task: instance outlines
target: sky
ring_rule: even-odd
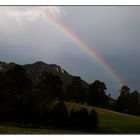
[[[88,52],[79,47],[67,34],[62,31],[57,27],[44,18],[42,15],[46,14],[52,17],[55,21],[59,21],[64,27],[75,34],[90,46],[90,48],[95,50],[110,67],[115,70],[117,74],[128,86],[132,91],[136,90],[140,91],[139,83],[140,83],[139,73],[140,71],[140,54],[139,56],[140,48],[140,6],[35,6],[0,6],[0,61],[10,62],[14,62],[20,64],[33,63],[37,61],[43,61],[49,64],[55,64],[59,65],[72,75],[77,75],[89,83],[99,80],[105,82],[107,89],[107,94],[111,94],[112,97],[115,98],[119,96],[119,91],[120,87],[107,71],[96,61],[90,56]]]

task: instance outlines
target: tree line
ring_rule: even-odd
[[[53,127],[58,128],[74,129],[87,130],[92,130],[97,128],[98,120],[98,115],[94,109],[89,112],[84,108],[79,109],[81,110],[71,110],[69,113],[66,107],[64,102],[68,97],[62,87],[62,83],[60,77],[46,72],[42,72],[37,83],[35,83],[30,79],[28,74],[26,71],[26,69],[19,65],[15,65],[13,68],[5,72],[0,71],[0,122],[14,122],[20,124],[29,124]],[[73,96],[69,99],[75,99]]]
[[[140,93],[137,91],[136,90],[132,92],[130,92],[130,88],[128,86],[124,85],[124,87],[123,85],[120,91],[120,94],[116,101],[114,103],[112,108],[117,111],[129,114],[136,115],[140,116]]]
[[[66,107],[64,101],[74,102],[82,104],[86,104],[99,107],[106,108],[121,112],[140,116],[140,97],[138,91],[130,92],[129,87],[125,85],[121,88],[119,97],[114,101],[106,92],[107,88],[104,82],[97,80],[90,84],[88,88],[85,88],[80,77],[74,77],[70,85],[64,90],[62,87],[62,83],[60,77],[46,72],[42,72],[37,83],[31,80],[25,68],[19,65],[15,65],[13,68],[5,72],[0,71],[0,121],[6,121],[19,123],[24,124],[29,124],[42,125],[62,128],[81,129],[95,129],[98,125],[98,114],[94,109],[89,113],[84,107],[80,110],[72,110],[69,112]]]
[[[124,113],[140,116],[140,94],[137,90],[130,92],[130,88],[126,85],[123,85],[119,91],[119,97],[115,100],[111,98],[110,94],[107,95],[106,89],[107,90],[105,83],[101,81],[97,80],[90,84],[88,89],[85,88],[82,84],[80,77],[74,77],[73,81],[72,81],[71,85],[69,85],[66,91],[67,95],[66,96],[66,100],[73,102],[83,103],[87,103],[88,105],[95,106],[103,108],[105,108],[113,110]]]

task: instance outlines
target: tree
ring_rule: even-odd
[[[72,83],[68,86],[66,91],[67,95],[67,99],[70,101],[75,101],[76,102],[83,103],[87,101],[86,88],[83,86],[82,81],[80,78],[81,77],[74,77]]]
[[[97,128],[98,122],[98,116],[97,112],[93,109],[89,112],[88,111],[86,108],[81,108],[81,109],[76,111],[73,109],[71,110],[70,119],[70,124],[69,124],[72,128],[76,129],[89,131],[90,130],[95,130]]]
[[[50,98],[61,98],[62,94],[62,83],[59,76],[56,76],[50,73],[48,73],[44,71],[41,75],[39,79],[40,79],[39,83],[38,83],[37,87],[40,91],[40,92],[44,93],[44,96]]]
[[[88,109],[82,108],[81,109],[76,111],[72,110],[71,112],[70,121],[70,126],[73,126],[71,127],[75,129],[88,130],[89,128],[89,114],[87,110]]]
[[[16,91],[14,91],[16,95],[20,97],[22,95],[26,93],[31,90],[32,86],[32,82],[29,77],[26,71],[26,69],[19,65],[15,65],[13,68],[13,69],[8,70],[6,73],[7,78],[8,78],[15,84],[14,88],[15,88],[14,90]]]
[[[129,95],[130,93],[130,88],[126,85],[122,86],[122,87],[120,91],[120,94]]]
[[[11,104],[10,99],[12,98],[10,98],[12,94],[11,89],[12,82],[11,84],[7,78],[6,79],[5,73],[1,72],[0,73],[0,121],[4,121],[9,119],[10,114],[11,110],[11,106],[10,102]]]
[[[34,103],[33,115],[34,113],[33,119],[35,123],[37,123],[47,125],[48,121],[49,114],[48,114],[50,109],[53,105],[54,102],[57,98],[60,99],[62,94],[62,85],[61,81],[59,77],[45,71],[43,72],[42,72],[39,78],[39,81],[35,87],[33,91],[33,93],[31,97],[32,101],[33,105]]]
[[[9,82],[7,83],[11,83],[8,85],[8,88],[10,88],[10,89],[12,93],[10,97],[9,95],[9,100],[11,104],[12,111],[10,112],[12,112],[11,116],[14,118],[11,118],[15,121],[24,123],[25,122],[25,118],[27,117],[25,114],[26,110],[28,110],[28,106],[26,105],[28,98],[29,92],[31,91],[32,87],[32,82],[28,76],[28,74],[27,74],[25,69],[21,66],[19,65],[15,65],[13,68],[13,69],[8,70],[5,74],[7,79],[8,79]],[[12,85],[13,86],[9,86],[10,85]]]
[[[136,115],[140,115],[140,95],[138,91],[135,91],[131,93],[130,94],[130,90],[128,86],[124,85],[124,87],[123,85],[120,91],[120,95],[114,103],[114,110],[125,113]]]
[[[97,127],[99,120],[97,112],[93,109],[92,109],[89,116],[90,128],[93,129],[97,128]]]
[[[130,90],[128,86],[126,85],[122,86],[122,87],[120,91],[120,95],[116,101],[114,102],[114,106],[115,110],[122,112],[127,113],[129,112],[130,98]]]
[[[66,125],[68,121],[68,112],[64,103],[65,102],[60,101],[60,102],[56,104],[53,108],[50,113],[50,116],[49,121],[50,121],[49,125],[50,125],[61,128],[66,127]]]
[[[88,96],[90,98],[88,98],[90,106],[91,105],[96,106],[107,107],[108,105],[108,97],[105,93],[106,89],[106,87],[104,83],[98,80],[96,80],[96,81],[91,84],[90,84],[88,92]]]
[[[135,115],[140,115],[140,97],[139,99],[140,94],[137,92],[139,91],[135,91],[130,94],[129,103],[129,112],[128,113]]]

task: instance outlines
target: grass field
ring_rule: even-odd
[[[97,133],[114,134],[118,134],[116,133],[123,134],[140,134],[140,117],[125,114],[105,109],[98,108],[94,107],[94,109],[98,112],[99,118],[99,129],[97,132],[93,132],[93,134]],[[48,128],[34,128],[33,126],[29,127],[25,127],[16,125],[3,123],[4,124],[0,124],[0,134],[87,134],[87,133],[79,131],[69,130],[64,130]],[[82,105],[74,103],[65,102],[65,104],[70,114],[70,110],[73,109],[78,110],[83,107],[90,111],[93,107],[86,105]]]
[[[99,123],[100,133],[139,133],[140,135],[140,117],[135,116],[131,115],[127,115],[127,114],[120,113],[113,111],[105,109],[98,108],[94,107],[94,109],[98,112],[99,118]],[[74,103],[65,102],[66,105],[69,111],[74,108],[77,110],[81,108],[82,107],[86,108],[89,112],[93,107],[84,105],[81,105]]]
[[[84,133],[80,131],[68,130],[55,129],[49,128],[33,128],[33,126],[31,127],[26,127],[10,124],[0,124],[0,134],[54,134],[52,135],[57,134],[82,134]]]

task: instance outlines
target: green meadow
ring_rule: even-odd
[[[82,107],[87,109],[89,111],[93,108],[98,112],[99,118],[99,127],[97,131],[88,133],[87,132],[72,130],[64,130],[48,128],[30,126],[25,126],[14,124],[10,124],[4,123],[0,124],[0,133],[3,134],[101,134],[99,133],[108,134],[139,134],[140,132],[140,117],[135,116],[131,115],[124,114],[109,110],[95,107],[93,107],[86,105],[81,105],[81,104],[65,102],[65,104],[69,112],[69,114],[72,109],[78,110],[82,108]]]
[[[65,130],[58,129],[46,128],[32,128],[35,126],[29,127],[17,126],[9,124],[0,124],[0,134],[82,134],[82,133],[81,131]]]
[[[135,116],[131,115],[129,115],[117,112],[105,109],[94,107],[89,106],[85,105],[81,105],[74,103],[65,102],[66,105],[68,110],[70,111],[71,109],[75,109],[77,110],[83,107],[87,109],[89,111],[93,108],[98,112],[99,118],[99,133],[134,133],[132,134],[136,133],[140,133],[140,117]]]

